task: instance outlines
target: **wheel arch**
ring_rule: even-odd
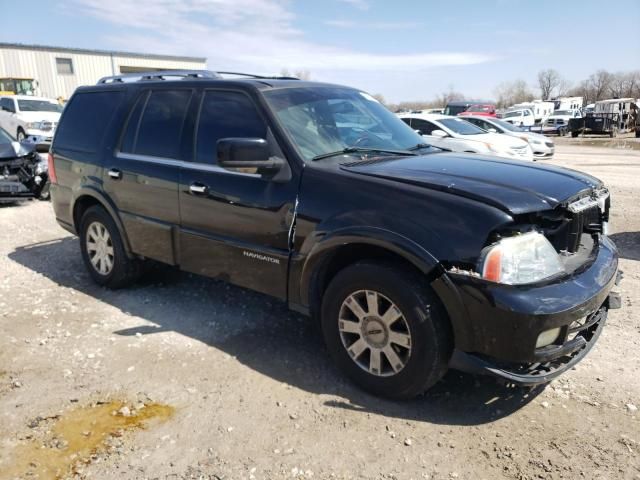
[[[299,283],[293,283],[300,288],[299,297],[304,305],[308,306],[312,316],[318,313],[322,296],[332,278],[341,270],[347,266],[363,260],[376,259],[395,262],[426,276],[427,283],[441,273],[438,260],[429,252],[411,240],[398,234],[378,228],[359,228],[359,229],[339,231],[324,238],[314,246],[306,257],[302,270]]]
[[[128,257],[132,258],[134,256],[131,250],[124,226],[115,208],[105,196],[97,190],[90,188],[83,188],[77,192],[75,199],[71,206],[71,216],[76,233],[79,234],[80,222],[85,211],[92,206],[100,206],[110,215],[117,227],[120,235],[122,239],[125,251]]]

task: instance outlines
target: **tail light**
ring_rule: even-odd
[[[50,151],[48,154],[48,172],[49,180],[51,184],[57,184],[57,178],[55,170],[54,161],[54,157],[53,155]]]

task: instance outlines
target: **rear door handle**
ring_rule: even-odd
[[[122,173],[120,170],[112,168],[108,172],[108,176],[113,179],[118,180],[122,178]]]
[[[192,183],[189,188],[190,192],[197,195],[204,195],[208,193],[208,188],[206,185],[199,183],[195,182],[197,183]]]

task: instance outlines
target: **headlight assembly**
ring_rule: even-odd
[[[536,282],[551,277],[564,271],[564,269],[557,252],[544,235],[537,232],[529,232],[500,240],[499,242],[487,248],[482,256],[479,270],[483,278],[489,281],[506,284],[516,285]]]
[[[26,125],[27,129],[40,129],[41,122],[27,122]]]

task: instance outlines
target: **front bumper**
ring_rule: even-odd
[[[598,244],[587,265],[560,281],[531,285],[511,286],[492,283],[466,275],[447,274],[457,295],[448,295],[443,300],[449,312],[457,312],[457,318],[453,321],[456,347],[450,366],[461,370],[497,376],[514,383],[527,384],[545,383],[570,368],[583,358],[596,342],[606,320],[608,309],[620,307],[619,297],[611,291],[620,278],[616,246],[605,236],[600,236]],[[536,348],[536,341],[541,332],[560,327],[562,333],[551,346]],[[451,307],[451,301],[457,301],[462,307]]]

